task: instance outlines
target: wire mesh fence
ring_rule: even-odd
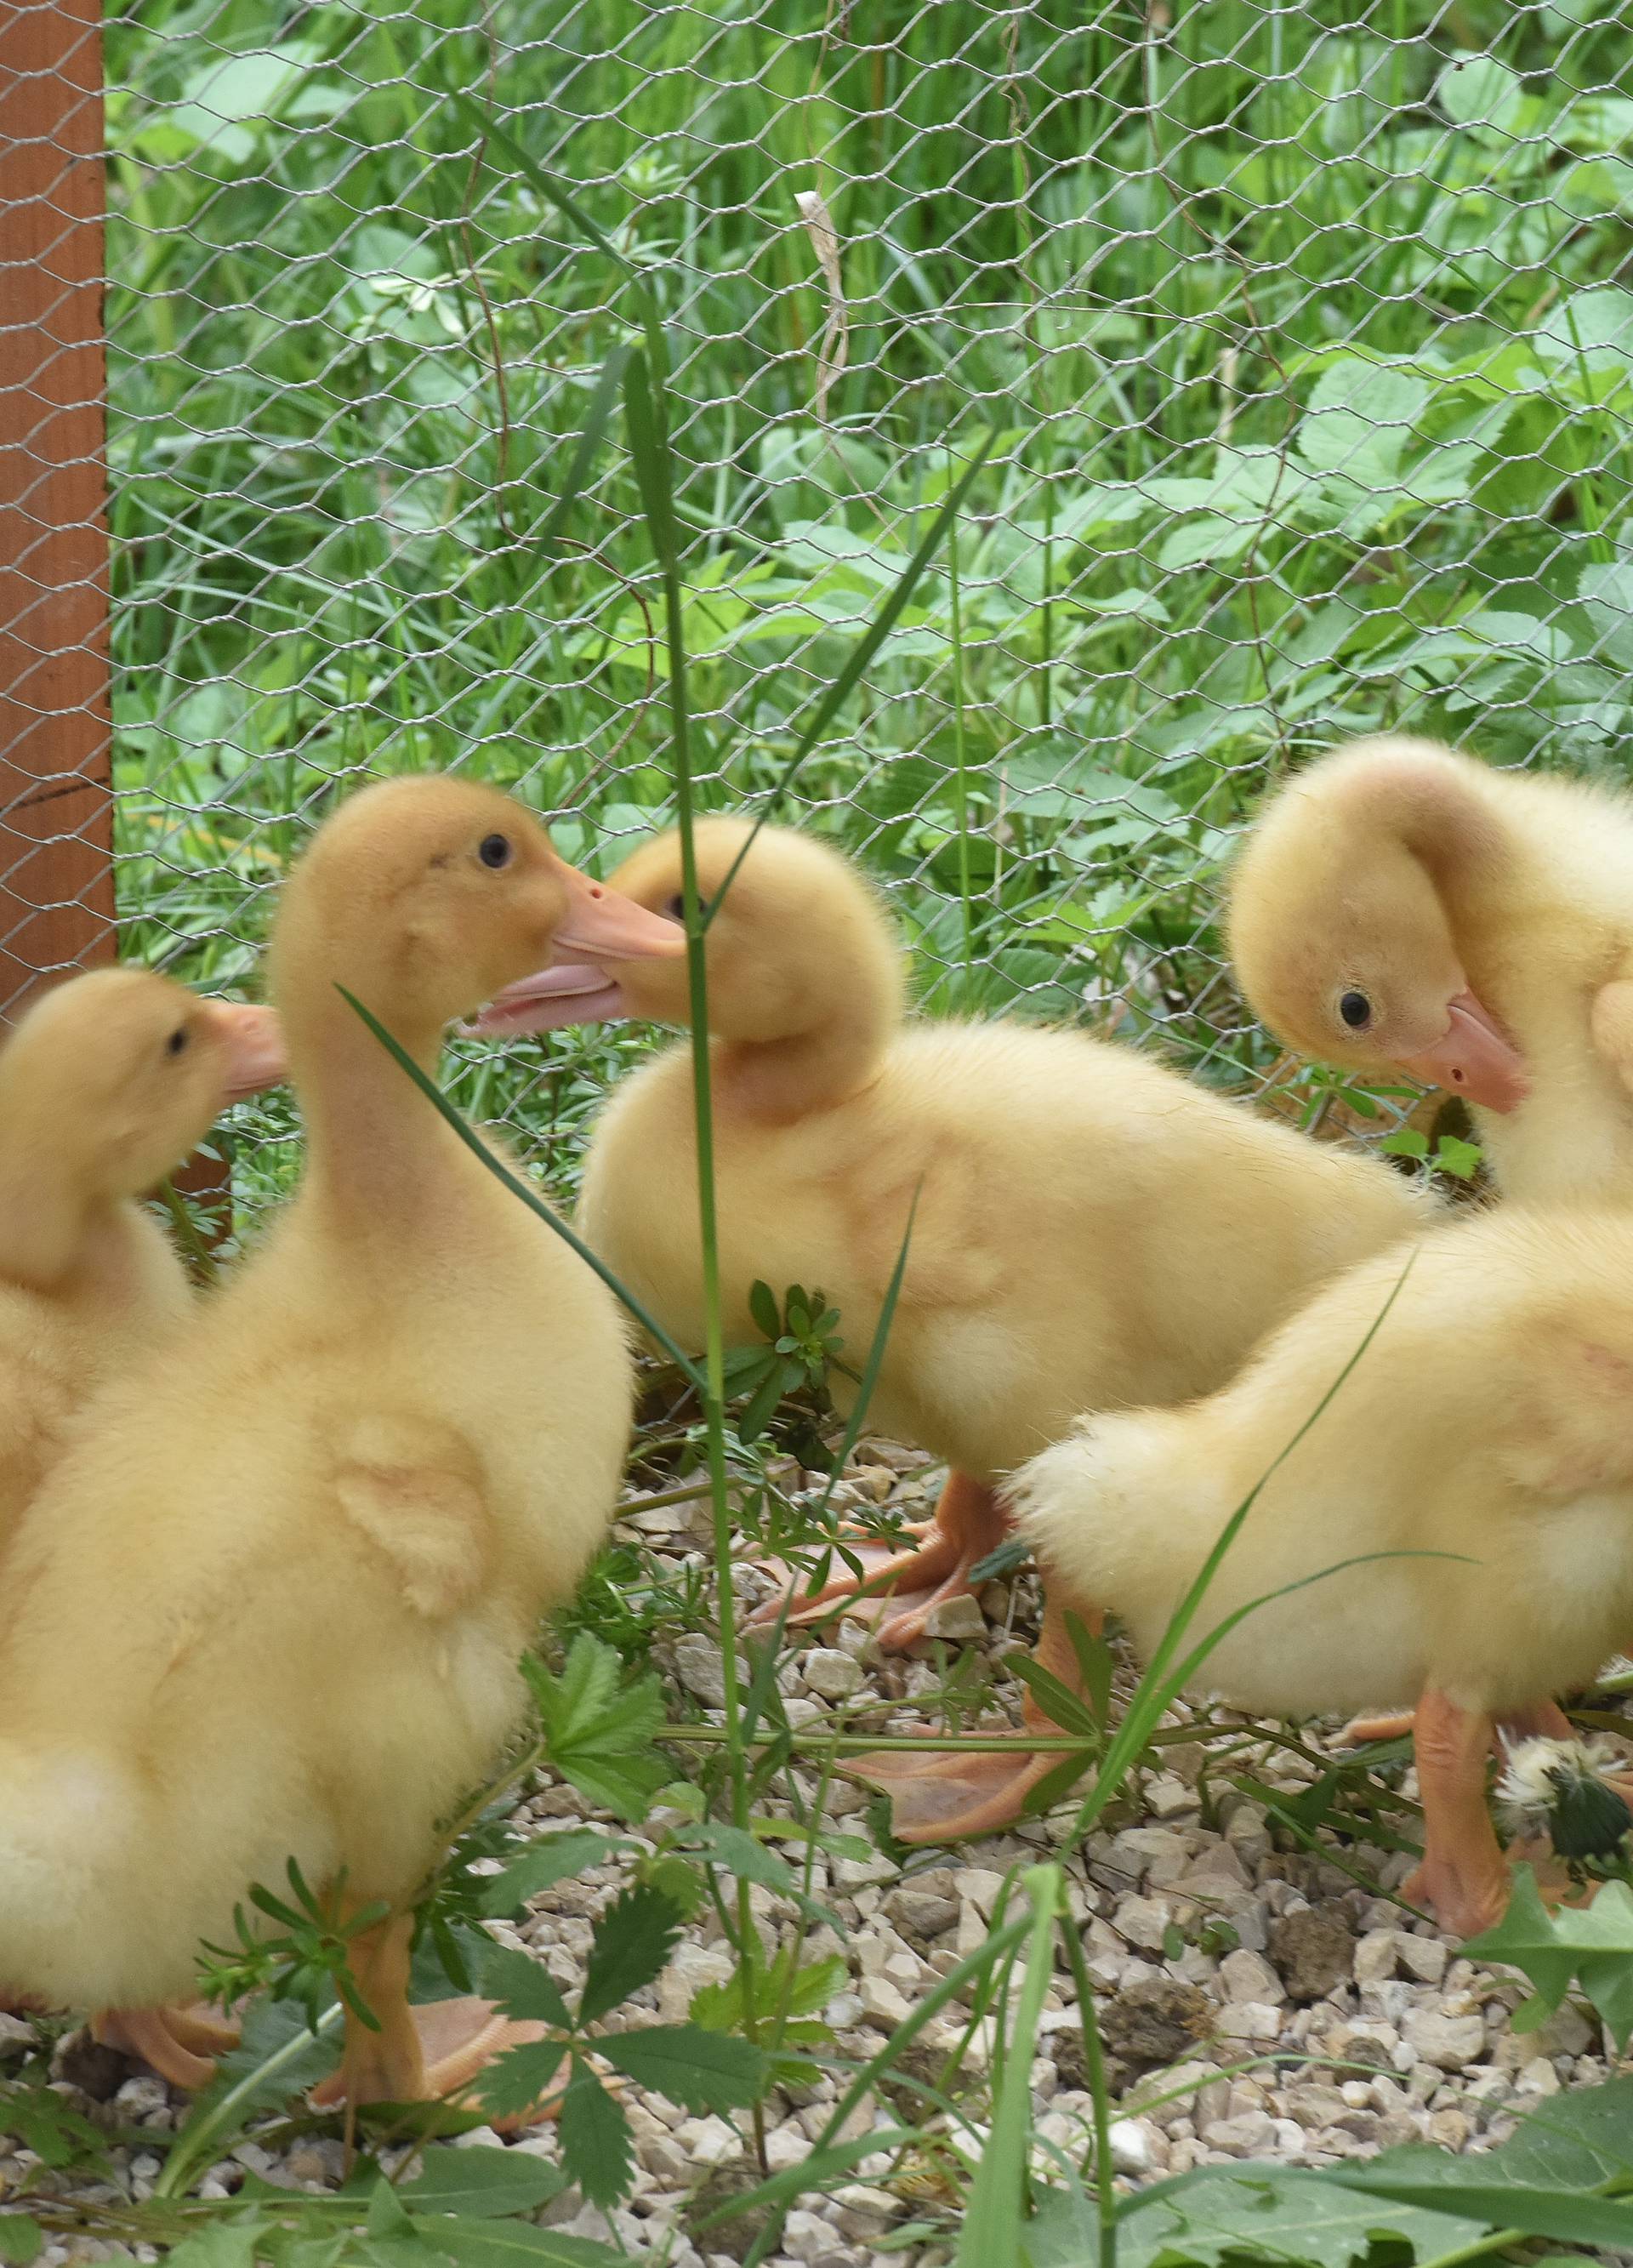
[[[1225,1085],[1260,1079],[1269,1059],[1225,974],[1215,922],[1219,860],[1270,775],[1339,737],[1389,724],[1464,740],[1496,760],[1622,770],[1633,645],[1629,415],[1633,404],[1633,56],[1610,4],[1357,0],[1340,4],[805,0],[421,0],[401,8],[280,0],[138,0],[107,26],[114,849],[121,950],[212,985],[249,978],[273,884],[327,801],[357,776],[447,764],[502,782],[558,816],[564,850],[607,860],[666,815],[662,674],[639,500],[614,432],[555,541],[541,538],[623,320],[614,273],[447,99],[466,89],[650,272],[669,328],[680,398],[688,630],[712,800],[767,789],[812,690],[826,683],[963,463],[993,437],[967,514],[793,794],[793,814],[857,850],[894,890],[933,1008],[1113,1020]],[[518,1064],[471,1070],[467,1100],[524,1125],[555,1168],[627,1042],[592,1033],[563,1042],[563,1080]],[[277,1108],[243,1118],[239,1179],[251,1197],[278,1170]]]

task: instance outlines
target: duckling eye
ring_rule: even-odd
[[[513,854],[513,847],[510,838],[502,833],[494,833],[484,838],[479,846],[478,856],[483,865],[492,870],[501,870],[509,864]]]
[[[1371,1003],[1366,995],[1357,990],[1350,990],[1342,993],[1338,1003],[1339,1012],[1342,1020],[1350,1029],[1359,1030],[1365,1028],[1371,1020],[1372,1011]]]
[[[185,1027],[179,1027],[169,1035],[166,1044],[167,1054],[173,1057],[180,1056],[188,1045],[188,1033]]]

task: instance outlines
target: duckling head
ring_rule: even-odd
[[[327,821],[290,878],[270,954],[273,990],[287,1012],[327,1008],[338,984],[354,992],[403,1042],[433,1046],[445,1027],[562,961],[600,976],[602,961],[683,958],[686,940],[679,925],[645,911],[565,863],[538,819],[496,788],[445,777],[419,777],[381,783],[360,792]],[[570,994],[556,1022],[578,1020]]]
[[[26,1159],[48,1166],[52,1185],[71,1183],[85,1200],[134,1198],[146,1195],[198,1146],[223,1107],[283,1076],[283,1050],[276,1019],[267,1008],[198,998],[182,986],[156,974],[135,968],[109,968],[76,976],[33,1005],[0,1054],[0,1147],[26,1172]]]
[[[1232,878],[1228,942],[1246,998],[1283,1043],[1305,1056],[1386,1078],[1406,1074],[1501,1113],[1514,1108],[1528,1092],[1523,1059],[1497,1019],[1469,986],[1445,889],[1460,857],[1483,854],[1483,816],[1462,786],[1462,762],[1429,743],[1378,740],[1356,745],[1291,784],[1269,806],[1243,848]]]

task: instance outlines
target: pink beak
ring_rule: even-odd
[[[1449,1025],[1444,1037],[1415,1057],[1400,1059],[1400,1067],[1426,1084],[1437,1085],[1501,1115],[1511,1111],[1527,1097],[1529,1085],[1523,1057],[1474,993],[1467,990],[1449,1002]]]
[[[287,1077],[288,1064],[279,1019],[271,1007],[214,999],[207,1004],[229,1049],[223,1105],[246,1098]]]
[[[472,1035],[510,1036],[544,1031],[571,1024],[614,1020],[629,1012],[622,990],[601,963],[684,957],[687,935],[682,926],[566,866],[563,871],[570,892],[569,913],[555,936],[552,965],[507,987],[462,1028]]]

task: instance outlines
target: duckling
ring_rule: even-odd
[[[681,933],[566,867],[533,818],[497,791],[451,779],[401,779],[361,792],[325,823],[287,884],[271,950],[272,984],[310,1145],[302,1189],[269,1234],[208,1307],[100,1391],[14,1536],[0,1650],[0,1973],[61,2004],[150,2011],[143,2051],[188,2083],[199,2066],[154,2012],[188,1987],[200,1940],[231,1941],[233,1911],[252,1881],[281,1882],[291,1857],[343,1914],[383,1899],[391,1916],[357,1939],[352,1964],[379,2031],[349,2018],[340,2083],[352,2101],[418,2098],[464,2082],[511,2034],[478,2002],[463,2042],[429,2064],[406,2000],[410,1900],[436,1852],[436,1824],[491,1767],[525,1706],[517,1664],[543,1609],[570,1590],[609,1523],[629,1423],[632,1366],[618,1307],[589,1268],[499,1185],[423,1099],[341,995],[345,986],[430,1071],[446,1024],[562,951],[683,952]]]
[[[0,1052],[0,1544],[4,1543],[63,1441],[71,1416],[99,1381],[146,1350],[155,1335],[182,1321],[192,1305],[188,1278],[170,1241],[140,1201],[196,1148],[222,1108],[282,1074],[278,1038],[268,1010],[201,998],[160,976],[132,968],[108,968],[70,978],[33,1003]]]
[[[1200,1683],[1235,1708],[1277,1718],[1352,1710],[1383,1692],[1412,1703],[1426,1851],[1406,1894],[1460,1934],[1490,1926],[1504,1909],[1508,1878],[1484,1803],[1484,1765],[1497,1726],[1512,1739],[1563,1728],[1553,1695],[1590,1678],[1633,1621],[1633,1217],[1498,1208],[1365,1262],[1313,1298],[1222,1391],[1185,1408],[1092,1418],[1014,1475],[1010,1498],[1056,1594],[1114,1608],[1147,1659],[1236,1507],[1252,1502],[1189,1632],[1194,1644],[1252,1601],[1265,1601],[1223,1638],[1199,1673]]]
[[[767,826],[755,837],[707,931],[721,1287],[726,1331],[753,1336],[752,1284],[820,1281],[841,1314],[851,1363],[861,1368],[912,1216],[905,1272],[869,1416],[881,1432],[923,1444],[950,1468],[935,1519],[905,1555],[847,1543],[864,1568],[795,1602],[792,1621],[812,1621],[886,1588],[879,1643],[909,1645],[1005,1532],[994,1490],[1000,1475],[1067,1430],[1082,1409],[1181,1400],[1223,1384],[1257,1339],[1319,1281],[1422,1225],[1420,1196],[1386,1165],[1320,1147],[1121,1048],[1075,1033],[1013,1024],[905,1023],[902,954],[879,896],[853,865],[813,837]],[[689,1049],[682,1044],[621,1084],[600,1116],[585,1167],[581,1222],[595,1248],[680,1344],[700,1345],[704,1324]],[[932,1841],[1009,1818],[1042,1771],[1022,1753],[924,1770],[894,1786],[899,1832]],[[673,913],[680,887],[679,841],[670,834],[637,849],[612,878],[613,887],[651,911]],[[684,970],[655,963],[611,967],[621,1005],[637,1016],[682,1024],[688,1014]],[[710,816],[695,829],[700,887],[713,901],[750,838],[745,820]]]
[[[1353,744],[1311,766],[1270,801],[1245,843],[1232,882],[1228,943],[1249,1005],[1280,1039],[1309,1057],[1389,1077],[1404,1072],[1465,1096],[1501,1190],[1525,1202],[1618,1201],[1633,1189],[1633,804],[1624,792],[1577,781],[1501,771],[1429,740],[1383,736]]]

